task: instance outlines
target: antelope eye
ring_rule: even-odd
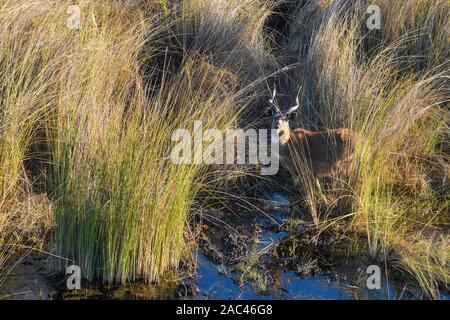
[[[273,110],[270,109],[272,108],[267,108],[265,112],[265,115],[268,116],[272,116],[273,114]]]

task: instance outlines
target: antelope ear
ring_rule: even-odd
[[[269,107],[267,109],[266,107],[265,113],[264,111],[265,116],[272,116],[274,114],[272,109],[273,108]]]
[[[297,111],[293,111],[289,113],[288,114],[288,120],[292,120],[291,121],[295,120],[298,116],[298,112]]]

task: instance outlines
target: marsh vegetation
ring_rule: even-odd
[[[156,284],[169,272],[195,273],[195,249],[199,246],[215,260],[209,244],[217,234],[248,221],[244,216],[272,216],[267,194],[282,193],[289,198],[284,220],[277,224],[285,236],[269,247],[258,246],[258,225],[250,224],[240,231],[234,228],[231,237],[244,237],[249,246],[233,251],[232,259],[215,261],[238,274],[238,282],[255,284],[263,295],[278,280],[264,276],[269,268],[260,265],[284,257],[283,269],[303,268],[306,277],[315,269],[338,270],[350,260],[359,260],[359,266],[380,265],[386,277],[417,288],[426,298],[437,298],[448,290],[449,270],[450,152],[450,3],[445,0],[371,0],[382,12],[381,29],[367,29],[367,1],[315,0],[245,0],[77,1],[80,11],[80,29],[67,28],[69,0],[0,0],[0,287],[21,258],[36,251],[49,257],[45,269],[54,276],[63,276],[68,264],[80,265],[84,281],[112,286],[137,281]],[[291,127],[317,131],[346,127],[357,134],[350,168],[339,168],[329,177],[315,177],[306,166],[298,165],[295,184],[285,169],[273,177],[260,176],[256,165],[174,164],[170,158],[173,130],[192,127],[195,121],[202,121],[204,128],[270,128],[264,115],[274,84],[279,89],[279,108],[287,110],[298,94],[301,114]],[[325,262],[317,255],[325,252],[328,257]]]

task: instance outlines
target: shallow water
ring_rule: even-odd
[[[326,277],[319,277],[301,278],[293,271],[280,271],[278,288],[274,288],[268,293],[259,293],[255,286],[249,283],[244,283],[241,287],[236,279],[240,276],[225,266],[219,266],[210,261],[199,249],[197,261],[197,276],[195,283],[199,289],[198,298],[217,299],[255,299],[259,300],[282,299],[351,299],[353,295],[347,284],[339,281],[331,281]],[[259,215],[254,219],[253,223],[260,225],[262,229],[257,246],[259,251],[264,251],[289,235],[285,231],[276,232],[267,227],[273,225],[281,225],[286,218],[286,214],[289,210],[289,201],[285,195],[278,193],[269,195],[267,207],[272,213],[269,215]]]
[[[282,269],[278,270],[278,280],[276,285],[263,292],[250,282],[239,280],[240,274],[233,270],[231,266],[219,265],[208,259],[202,250],[197,250],[197,257],[196,276],[191,280],[198,289],[196,299],[252,299],[259,300],[282,299],[337,299],[341,300],[354,299],[419,299],[423,296],[399,289],[405,286],[384,281],[381,290],[370,290],[353,285],[345,275],[337,277],[333,275],[302,278],[292,271]],[[149,299],[173,299],[176,295],[177,282],[170,281],[156,285],[148,285],[141,283],[104,289],[96,287],[84,288],[77,292],[64,291],[64,279],[58,283],[46,277],[45,270],[40,257],[30,255],[15,267],[0,289],[0,299]],[[262,252],[288,236],[286,231],[275,231],[269,226],[282,225],[287,216],[289,202],[283,194],[273,194],[269,199],[268,209],[272,212],[269,216],[263,214],[256,216],[252,222],[262,227],[257,244],[257,250]],[[356,272],[365,277],[363,270],[354,271],[350,278],[354,278]],[[450,300],[450,295],[442,292],[441,299]]]
[[[197,261],[197,276],[195,283],[199,289],[198,298],[217,299],[333,299],[337,300],[360,299],[420,299],[424,297],[420,293],[402,289],[411,286],[404,283],[396,283],[383,279],[380,290],[370,290],[364,287],[356,286],[344,279],[355,278],[356,272],[365,280],[367,276],[363,270],[352,271],[351,274],[342,274],[338,277],[332,276],[299,277],[294,271],[280,270],[278,288],[271,288],[270,293],[260,293],[251,283],[245,283],[240,286],[238,281],[239,275],[228,267],[214,264],[199,249]],[[279,192],[267,196],[268,204],[266,209],[271,213],[267,215],[258,215],[252,222],[262,226],[262,232],[259,236],[258,249],[262,251],[269,248],[289,235],[286,231],[275,232],[270,226],[283,224],[289,211],[289,202],[287,197]],[[442,293],[440,298],[448,300],[450,295]]]
[[[251,284],[246,283],[241,288],[233,278],[237,276],[235,273],[221,269],[201,254],[198,257],[198,275],[195,282],[199,289],[199,298],[218,299],[254,299],[258,300],[281,299],[350,299],[352,295],[347,292],[346,286],[336,282],[330,282],[325,278],[316,277],[318,278],[301,279],[293,272],[283,272],[280,283],[281,289],[279,294],[273,294],[267,295],[257,294]]]

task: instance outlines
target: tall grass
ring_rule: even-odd
[[[205,172],[202,165],[175,165],[170,158],[171,143],[170,138],[174,130],[180,128],[192,129],[194,120],[203,120],[204,128],[223,128],[234,119],[235,77],[199,57],[183,57],[176,75],[163,75],[163,80],[143,86],[140,70],[145,61],[139,61],[143,49],[149,62],[165,48],[152,46],[153,36],[161,35],[160,25],[164,26],[164,21],[122,21],[120,11],[102,12],[97,23],[105,31],[99,33],[95,25],[85,24],[79,36],[83,40],[69,61],[71,68],[61,73],[61,83],[67,91],[63,102],[56,111],[55,122],[50,127],[55,167],[54,180],[55,199],[60,203],[57,215],[55,240],[56,254],[69,258],[79,264],[87,280],[99,278],[109,283],[124,282],[141,278],[151,281],[158,280],[160,274],[170,268],[176,268],[184,247],[183,232],[192,202]],[[56,264],[57,270],[62,270],[66,262]],[[104,68],[101,61],[108,61],[110,68]],[[109,4],[105,10],[113,10],[114,6]]]
[[[442,223],[448,223],[448,178],[449,154],[443,148],[448,142],[448,126],[450,115],[447,108],[450,94],[448,86],[449,72],[449,53],[445,38],[448,34],[450,9],[448,3],[437,1],[411,1],[404,7],[395,1],[394,10],[390,1],[378,1],[383,13],[382,29],[370,32],[365,29],[364,3],[351,4],[340,1],[323,1],[317,7],[299,6],[289,39],[288,54],[296,59],[300,66],[292,77],[303,85],[305,115],[303,125],[318,129],[349,127],[360,135],[356,145],[352,174],[338,172],[331,183],[318,180],[307,174],[302,174],[300,187],[316,223],[322,220],[327,226],[330,217],[326,213],[335,211],[338,201],[346,204],[346,217],[351,216],[350,229],[367,239],[367,248],[373,261],[386,262],[393,268],[402,270],[417,280],[427,294],[437,298],[439,286],[448,285],[448,236]],[[306,32],[295,33],[296,26],[306,20],[310,23]]]
[[[263,28],[271,10],[279,1],[252,0],[114,1],[83,0],[78,2],[81,10],[81,30],[71,30],[66,27],[68,1],[44,0],[21,1],[3,0],[0,4],[1,41],[0,66],[0,269],[10,261],[12,245],[26,244],[42,217],[54,208],[55,223],[50,250],[61,258],[54,260],[53,269],[63,273],[67,264],[79,264],[84,278],[112,283],[122,283],[139,278],[154,282],[166,270],[176,267],[185,246],[185,227],[199,191],[204,190],[211,167],[199,165],[175,165],[170,161],[171,137],[174,128],[192,129],[194,120],[203,120],[203,128],[236,126],[238,113],[245,107],[260,115],[264,108],[261,82],[276,69],[279,61],[292,65],[284,75],[282,91],[294,97],[299,91],[303,107],[301,126],[316,130],[340,127],[350,128],[359,133],[351,172],[341,170],[329,179],[317,179],[300,168],[298,188],[316,224],[324,227],[346,217],[346,226],[359,248],[362,239],[367,244],[364,248],[375,262],[388,262],[388,266],[412,276],[430,296],[437,297],[439,287],[448,285],[449,135],[449,56],[450,5],[447,1],[415,0],[406,2],[382,0],[372,1],[382,8],[382,29],[370,31],[365,28],[366,1],[299,1],[290,16],[290,32],[279,48],[270,47]],[[26,162],[35,162],[49,172],[45,191],[53,202],[45,210],[34,205],[33,175],[26,170]],[[39,146],[39,158],[29,150]],[[278,49],[282,54],[276,62],[273,55]]]
[[[42,121],[42,114],[51,101],[47,91],[54,83],[49,65],[53,55],[44,53],[46,49],[42,47],[44,29],[37,24],[33,40],[25,38],[18,42],[17,35],[26,35],[29,31],[27,25],[33,21],[22,18],[20,8],[11,1],[1,1],[0,23],[2,27],[0,36],[2,44],[0,51],[0,220],[0,284],[6,272],[11,268],[10,263],[22,246],[32,245],[31,239],[37,235],[33,231],[48,214],[46,209],[41,208],[44,204],[37,204],[34,197],[31,182],[25,171],[24,161],[28,159],[31,143],[36,137],[36,129]],[[38,58],[34,55],[37,51],[42,53]],[[36,8],[35,15],[42,8]],[[25,2],[21,8],[27,8]]]
[[[236,115],[245,103],[243,89],[260,75],[266,62],[257,30],[255,36],[249,33],[263,18],[253,22],[242,18],[242,13],[249,14],[248,7],[240,8],[223,1],[217,3],[218,7],[197,1],[183,1],[181,5],[129,3],[113,1],[80,1],[81,30],[71,30],[66,27],[68,1],[39,0],[35,1],[4,1],[1,15],[5,44],[2,56],[2,74],[10,92],[1,96],[4,102],[2,121],[9,126],[2,131],[2,147],[13,149],[7,154],[2,152],[2,170],[10,176],[1,189],[5,199],[14,198],[14,194],[6,194],[9,186],[17,186],[27,149],[34,141],[45,141],[48,173],[48,193],[55,206],[55,227],[50,248],[57,257],[52,265],[55,271],[63,272],[68,264],[80,265],[83,278],[90,280],[98,279],[110,284],[142,279],[156,282],[164,271],[177,267],[181,254],[186,248],[183,238],[193,200],[209,169],[202,165],[175,165],[170,158],[172,132],[180,128],[192,129],[194,121],[202,119],[204,128],[226,128],[235,121]],[[204,20],[210,10],[214,11],[214,21]],[[177,61],[171,59],[171,52],[178,52]],[[254,62],[242,60],[243,53]],[[263,6],[259,12],[268,11]],[[259,3],[255,0],[247,5]]]

